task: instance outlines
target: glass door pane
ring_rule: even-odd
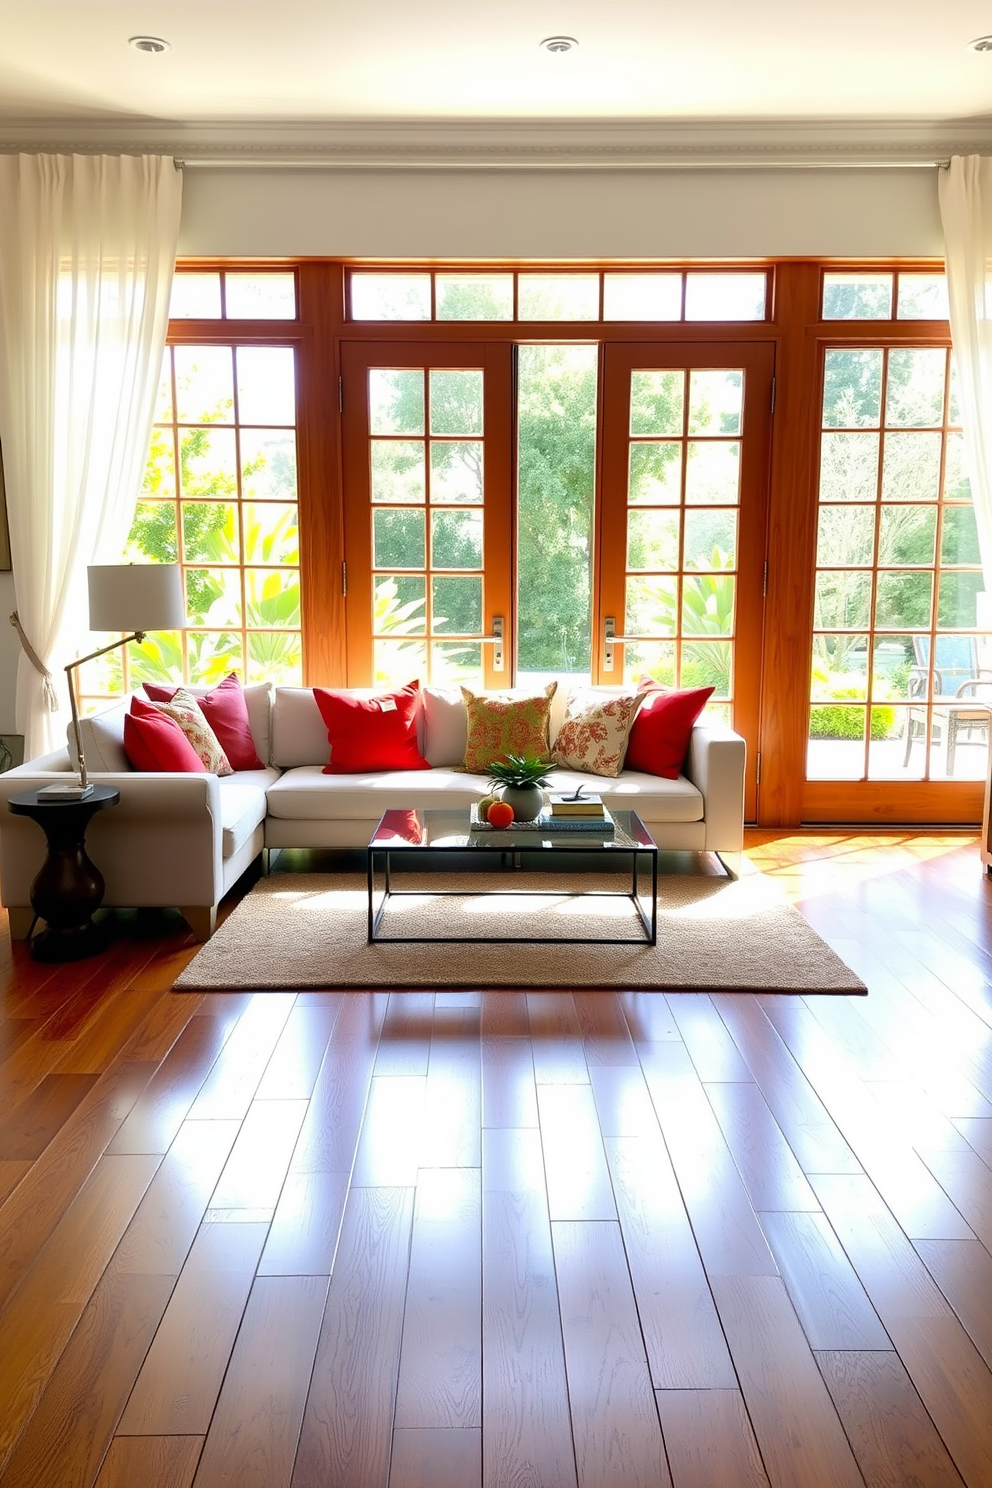
[[[502,649],[489,640],[498,615],[509,628],[508,538],[509,354],[503,347],[400,345],[344,347],[345,517],[349,673],[357,684],[396,685],[419,679],[424,684],[496,685],[509,682],[509,629]]]
[[[756,758],[762,627],[762,604],[772,353],[770,346],[714,345],[607,347],[604,398],[604,484],[599,526],[600,598],[596,679],[605,684],[635,683],[645,676],[672,688],[713,687],[706,716],[733,724],[749,741],[749,761]],[[756,807],[756,773],[749,780],[749,816]],[[610,625],[621,640],[611,645],[606,631]]]

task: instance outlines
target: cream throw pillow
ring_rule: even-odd
[[[608,777],[617,777],[622,770],[631,728],[645,695],[620,693],[612,696],[601,692],[576,692],[568,698],[565,715],[554,745],[553,756],[555,763],[564,767]]]

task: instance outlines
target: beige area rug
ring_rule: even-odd
[[[757,873],[735,881],[715,876],[667,875],[658,878],[658,944],[567,944],[569,936],[635,936],[640,925],[629,898],[576,892],[615,887],[618,881],[585,874],[564,880],[539,872],[500,873],[394,875],[394,886],[415,891],[390,899],[381,926],[382,934],[492,936],[491,943],[367,943],[367,889],[363,873],[276,873],[258,883],[200,950],[175,982],[175,990],[350,988],[628,988],[864,994],[867,989],[768,879]],[[556,936],[552,944],[519,944],[528,935]]]

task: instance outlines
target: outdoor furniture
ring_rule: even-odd
[[[974,636],[946,635],[936,637],[934,663],[930,664],[930,636],[913,637],[916,662],[908,677],[908,696],[920,701],[906,709],[904,766],[908,764],[913,741],[926,739],[928,699],[930,703],[934,738],[941,737],[946,744],[946,774],[953,775],[957,744],[973,742],[987,744],[992,703],[992,670],[979,665],[978,638]]]

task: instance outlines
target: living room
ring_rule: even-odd
[[[218,528],[175,547],[187,600],[199,574],[278,577],[279,621],[187,607],[171,682],[212,688],[234,669],[246,687],[370,688],[461,676],[479,691],[548,677],[601,688],[634,688],[642,672],[684,689],[707,662],[712,727],[745,740],[743,857],[867,988],[867,996],[622,984],[597,989],[487,973],[506,952],[477,947],[477,971],[453,984],[173,990],[199,943],[172,903],[101,910],[106,948],[75,963],[46,965],[11,943],[0,994],[0,1484],[966,1484],[992,1479],[992,995],[980,835],[989,750],[975,695],[988,626],[971,493],[952,480],[963,425],[952,382],[939,176],[950,156],[990,154],[979,50],[948,64],[953,102],[910,106],[866,21],[863,65],[877,87],[870,106],[828,108],[829,68],[802,101],[751,77],[750,119],[735,88],[687,108],[675,65],[693,36],[668,37],[666,119],[645,104],[649,69],[630,60],[632,12],[610,34],[582,13],[577,46],[553,53],[516,17],[505,18],[486,66],[468,63],[439,117],[431,71],[413,80],[408,18],[395,14],[394,53],[362,103],[357,79],[323,111],[288,107],[273,78],[252,72],[256,109],[236,86],[247,42],[201,6],[202,54],[234,45],[237,56],[205,78],[186,17],[161,17],[164,52],[129,48],[101,11],[89,36],[68,28],[52,62],[41,62],[39,18],[11,5],[19,79],[0,112],[0,150],[58,155],[135,152],[177,160],[182,193],[165,339],[170,392],[223,351],[240,401],[243,352],[292,354],[292,416],[217,416],[155,399],[153,440],[174,441],[174,468],[152,447],[119,550],[90,562],[149,561],[161,531],[191,535],[188,508],[279,508],[268,555],[219,548]],[[454,431],[463,453],[484,437],[492,501],[485,561],[436,567],[372,550],[369,371],[486,371],[484,429]],[[582,642],[545,655],[537,581],[523,578],[527,445],[546,389],[583,387],[585,538],[575,546]],[[681,441],[683,466],[734,446],[741,482],[673,565],[632,558],[608,493],[643,459],[657,491]],[[744,373],[743,426],[638,432],[616,389],[634,376]],[[260,494],[238,464],[232,499],[189,430],[290,432],[296,485]],[[86,711],[160,681],[168,634],[117,647],[74,676]],[[24,649],[13,626],[0,633],[0,726],[28,737]],[[670,630],[644,619],[635,596],[733,596],[717,630],[694,629],[687,601]],[[944,637],[971,643],[970,691],[919,683]],[[63,654],[45,657],[60,686],[65,666],[111,639],[79,611]],[[500,113],[490,91],[526,29],[519,99]],[[296,845],[273,852],[269,885],[327,866]],[[13,516],[4,613],[30,614]],[[719,858],[673,845],[661,873],[719,876]],[[375,603],[394,580],[412,630],[376,626]],[[454,670],[435,594],[449,616],[473,583]],[[919,435],[940,471],[931,497],[904,450]],[[372,45],[361,17],[333,34],[348,58]],[[282,43],[250,8],[255,48],[285,61]],[[218,906],[223,931],[259,873],[257,865]],[[857,417],[838,414],[830,389],[857,381]],[[947,19],[917,45],[948,48]]]

